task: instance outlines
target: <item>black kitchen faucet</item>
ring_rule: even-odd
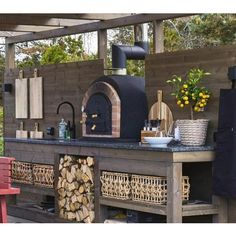
[[[71,107],[72,111],[72,124],[70,132],[71,130],[71,138],[74,139],[75,139],[76,135],[75,119],[75,113],[74,106],[72,105],[73,104],[67,101],[63,101],[65,102],[60,103],[57,108],[57,114],[59,114],[60,107],[64,104],[67,104]]]

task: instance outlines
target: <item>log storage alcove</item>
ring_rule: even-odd
[[[81,222],[90,223],[94,222],[95,217],[94,206],[94,161],[93,157],[80,157],[65,155],[60,157],[59,166],[59,175],[56,189],[58,194],[58,199],[59,217],[70,220],[76,220],[77,222]]]

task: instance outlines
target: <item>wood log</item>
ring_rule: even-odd
[[[76,208],[75,209],[75,204],[71,202],[69,206],[70,206],[70,211],[75,212]]]
[[[76,195],[72,195],[71,199],[72,203],[76,203],[77,201],[77,196]]]
[[[84,183],[87,183],[90,179],[88,175],[84,173],[83,172],[81,178]]]
[[[68,183],[67,185],[67,189],[68,191],[72,191],[78,188],[78,183],[76,182],[71,182],[73,183]]]
[[[89,155],[87,158],[87,165],[90,167],[94,165],[94,158],[90,157]]]
[[[62,198],[64,198],[66,196],[66,192],[64,188],[60,188],[58,191],[59,196]]]
[[[82,172],[85,173],[86,173],[86,170],[88,166],[83,164],[82,163],[81,168]]]
[[[57,189],[60,189],[62,187],[62,183],[63,179],[64,178],[60,177],[58,179],[57,185]]]
[[[74,179],[72,174],[68,171],[66,173],[66,178],[67,182],[72,183]]]
[[[74,194],[77,196],[81,195],[79,191],[80,190],[75,189],[77,190],[74,190]]]
[[[65,188],[67,184],[66,178],[65,180],[64,178],[61,185],[63,189],[64,188]]]
[[[81,193],[78,197],[77,195],[77,201],[80,203],[82,203],[83,195]]]
[[[63,179],[67,179],[66,178],[67,169],[65,167],[63,168],[62,169],[60,173],[63,178]]]
[[[89,216],[83,220],[85,221],[83,222],[88,223],[92,223]]]
[[[82,211],[84,218],[85,218],[89,216],[89,212],[86,206],[82,205],[81,209],[82,207]]]
[[[72,178],[76,178],[76,170],[78,169],[78,165],[72,165],[71,167],[71,171],[70,171],[72,176],[74,177]]]
[[[76,172],[76,178],[79,182],[82,178],[82,175],[83,173],[81,169],[77,169]]]
[[[68,220],[74,220],[76,218],[76,214],[72,212],[68,212],[67,215]]]
[[[93,174],[90,168],[86,165],[85,168],[84,166],[85,172],[84,173],[88,176],[91,182],[93,183]]]
[[[88,202],[88,200],[86,196],[83,196],[82,200],[82,204],[85,206],[87,206]]]
[[[64,209],[60,209],[59,213],[59,217],[62,218],[64,218],[65,217],[64,213],[65,213]]]
[[[59,171],[61,171],[63,167],[63,165],[61,164],[59,164]]]
[[[73,192],[71,192],[67,191],[66,193],[67,197],[71,197],[73,194]]]
[[[81,220],[81,216],[80,218],[79,212],[74,213],[76,214],[76,221],[80,222]]]
[[[83,161],[84,166],[85,165],[87,165],[87,160],[85,158]]]
[[[64,161],[64,158],[60,158],[59,164],[63,165]]]
[[[66,203],[66,199],[64,197],[63,199],[58,201],[59,210],[60,209],[64,207]]]
[[[70,211],[70,202],[67,201],[65,207],[68,212]]]
[[[85,192],[85,189],[83,185],[80,185],[79,190],[79,191],[81,194]]]
[[[84,215],[82,211],[80,210],[78,211],[79,217],[81,221],[84,220]]]
[[[95,218],[95,211],[89,211],[89,217],[91,222],[94,222]]]
[[[74,203],[76,210],[80,209],[81,205],[79,202],[76,202]]]

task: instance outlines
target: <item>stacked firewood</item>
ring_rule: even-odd
[[[59,213],[60,217],[66,219],[80,222],[91,223],[95,220],[94,205],[94,159],[91,157],[77,157],[66,155],[60,159],[59,170],[59,175],[57,187],[58,195],[58,201]]]

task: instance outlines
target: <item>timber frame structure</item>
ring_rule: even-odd
[[[136,14],[132,13],[128,14],[101,14],[96,13],[94,14],[0,14],[0,37],[5,37],[6,55],[6,69],[15,68],[15,44],[25,42],[59,37],[63,36],[96,31],[98,35],[98,58],[103,59],[106,64],[107,46],[107,30],[109,29],[131,25],[134,25],[135,31],[136,33],[138,30],[138,24],[153,22],[153,31],[154,53],[159,53],[164,51],[163,20],[171,19],[175,18],[188,16],[194,14]]]

